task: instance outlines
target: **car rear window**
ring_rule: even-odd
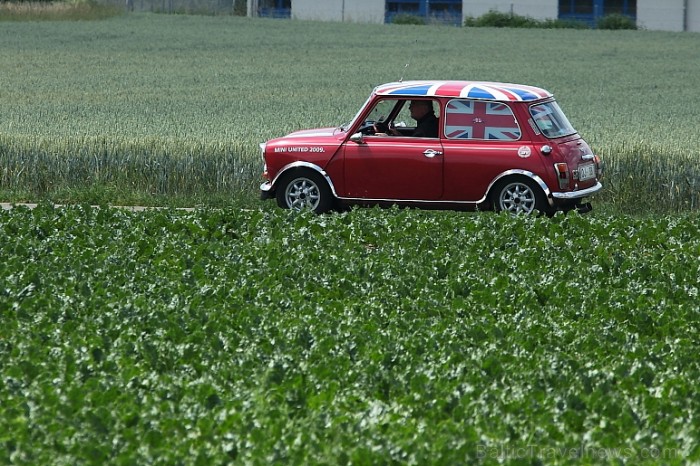
[[[570,135],[576,133],[576,131],[555,101],[550,101],[543,103],[534,105],[530,107],[530,113],[538,129],[548,138],[556,138]]]

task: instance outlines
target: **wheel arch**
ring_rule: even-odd
[[[526,170],[516,169],[513,169],[503,172],[493,179],[489,185],[486,192],[485,199],[491,199],[493,195],[493,188],[503,181],[509,178],[518,178],[525,177],[536,183],[542,190],[550,206],[554,205],[552,194],[550,189],[541,177],[534,173]]]
[[[295,171],[311,170],[321,175],[328,185],[333,196],[337,198],[335,187],[329,175],[322,168],[315,164],[308,162],[299,161],[288,164],[281,168],[271,183],[273,189],[276,189],[278,185],[278,181],[284,176]]]

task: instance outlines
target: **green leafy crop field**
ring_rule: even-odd
[[[173,205],[228,205],[235,200],[253,204],[261,170],[258,143],[299,128],[338,125],[349,121],[375,85],[399,79],[458,79],[491,80],[538,85],[554,92],[571,121],[606,161],[605,191],[595,202],[621,212],[672,212],[696,210],[700,205],[700,141],[697,130],[700,102],[696,84],[700,63],[697,59],[698,34],[639,31],[534,30],[322,23],[226,17],[171,16],[135,14],[98,22],[7,22],[0,27],[0,194],[6,199],[121,203],[140,202]]]
[[[700,462],[698,303],[700,220],[697,215],[649,218],[559,215],[552,219],[390,209],[367,209],[323,216],[274,209],[129,212],[112,208],[42,206],[34,210],[20,208],[0,213],[0,464],[128,464],[687,464]]]

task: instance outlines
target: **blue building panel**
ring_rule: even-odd
[[[559,0],[559,18],[562,19],[582,21],[595,26],[598,20],[604,16],[612,14],[620,14],[628,16],[633,19],[636,19],[636,6],[637,0]]]
[[[258,9],[258,16],[262,17],[279,18],[291,18],[291,6],[292,0],[261,0]]]
[[[462,0],[387,0],[385,22],[390,24],[396,15],[407,14],[424,17],[427,21],[434,20],[439,22],[461,24],[462,18]]]

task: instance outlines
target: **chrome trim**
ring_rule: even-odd
[[[433,158],[436,156],[441,155],[444,153],[442,151],[438,151],[433,149],[428,149],[423,152],[423,155],[428,158]]]
[[[333,196],[337,197],[335,189],[331,179],[327,173],[320,167],[314,164],[308,162],[302,161],[297,161],[284,166],[279,171],[275,177],[270,183],[270,189],[275,186],[279,178],[289,170],[296,168],[306,168],[311,169],[317,172],[324,177],[330,188]],[[265,185],[266,183],[262,184]]]
[[[352,134],[349,139],[352,142],[358,144],[363,144],[365,143],[363,134],[361,132],[357,132],[357,133]]]
[[[416,138],[409,136],[395,136],[373,135],[366,135],[364,142],[369,144],[371,142],[372,147],[393,148],[398,148],[402,149],[406,148],[408,144],[413,144],[417,145],[418,142],[423,142],[429,144],[428,140],[433,140],[436,138],[421,138],[421,141]],[[368,140],[367,138],[373,138]],[[379,139],[384,138],[386,139]]]
[[[598,182],[592,187],[576,191],[566,192],[558,192],[552,193],[552,197],[558,199],[576,199],[588,196],[597,192],[601,190],[604,186],[599,182]]]
[[[501,146],[497,145],[481,145],[473,144],[468,147],[469,152],[486,151],[490,150],[495,151],[501,151],[505,153],[509,153],[511,152],[517,154],[518,148],[505,148]],[[454,147],[449,142],[455,141],[459,140],[450,140],[444,147]],[[494,140],[495,143],[499,141]],[[457,146],[459,148],[463,147]]]
[[[268,181],[263,183],[260,186],[260,190],[264,192],[268,192],[271,191],[272,187],[272,183]]]
[[[589,161],[594,160],[595,156],[592,154],[581,155],[581,159],[585,161]]]

